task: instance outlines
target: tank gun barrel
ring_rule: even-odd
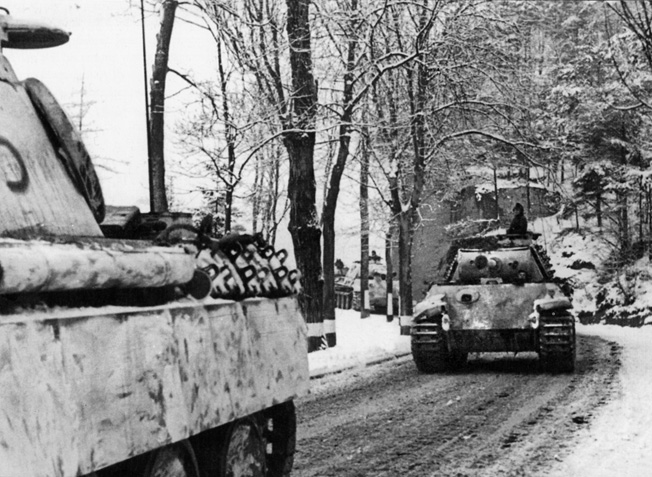
[[[84,289],[123,288],[145,288],[187,284],[193,277],[195,266],[194,257],[178,247],[135,246],[127,242],[113,241],[107,245],[103,245],[98,242],[80,243],[54,243],[42,241],[25,241],[9,239],[0,239],[0,294],[24,293]]]

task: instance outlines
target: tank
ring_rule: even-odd
[[[107,207],[93,163],[81,137],[47,87],[35,77],[19,80],[5,54],[10,48],[46,48],[66,43],[69,33],[44,24],[18,20],[0,8],[0,330],[0,457],[2,475],[28,477],[198,475],[235,476],[289,476],[295,448],[296,418],[293,400],[308,391],[307,331],[296,297],[299,287],[297,272],[286,267],[287,252],[270,247],[260,235],[213,236],[210,215],[197,225],[184,213],[143,213],[136,207]]]
[[[360,312],[362,302],[360,273],[361,269],[359,261],[356,261],[345,276],[336,281],[335,285],[336,301],[336,307],[344,309],[353,309]],[[384,313],[388,311],[387,288],[387,283],[386,279],[387,273],[386,265],[380,261],[374,261],[370,260],[368,265],[369,273],[368,285],[369,305],[370,312],[379,313]],[[395,282],[392,296],[392,306],[389,311],[398,310],[398,287]]]
[[[537,352],[542,370],[553,372],[573,372],[575,365],[575,322],[567,288],[555,279],[548,259],[542,248],[535,243],[538,234],[529,233],[525,235],[503,235],[462,239],[453,243],[447,255],[448,267],[443,281],[430,287],[424,300],[417,304],[412,321],[401,329],[402,334],[410,334],[413,359],[419,371],[429,373],[454,369],[464,365],[470,352]]]

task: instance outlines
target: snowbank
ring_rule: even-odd
[[[578,333],[596,335],[608,340],[616,342],[623,346],[621,376],[622,394],[600,411],[571,455],[554,468],[550,475],[562,477],[576,476],[609,477],[617,476],[642,477],[652,475],[652,414],[649,409],[652,396],[652,327],[634,328],[625,328],[614,325],[596,325],[586,326],[578,325]]]
[[[360,319],[360,311],[336,309],[336,325],[337,347],[315,352],[309,354],[310,376],[314,377],[355,367],[363,367],[388,358],[400,356],[410,353],[410,337],[400,335],[399,317],[395,317],[393,321],[388,323],[385,315],[372,315],[368,318]]]

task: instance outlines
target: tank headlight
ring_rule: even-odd
[[[450,329],[450,319],[448,315],[446,314],[445,313],[442,317],[442,330],[447,331]]]
[[[528,320],[530,324],[530,325],[533,329],[537,329],[539,326],[539,313],[535,311],[529,315]]]

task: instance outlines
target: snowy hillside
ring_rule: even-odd
[[[608,236],[595,227],[585,226],[577,230],[573,220],[564,220],[558,215],[535,220],[530,229],[542,234],[540,239],[548,252],[557,277],[568,280],[574,289],[573,302],[578,319],[584,323],[621,324],[625,326],[640,326],[652,322],[652,279],[650,273],[650,258],[645,256],[619,270],[612,270],[609,263],[610,253],[613,249],[610,245]]]

